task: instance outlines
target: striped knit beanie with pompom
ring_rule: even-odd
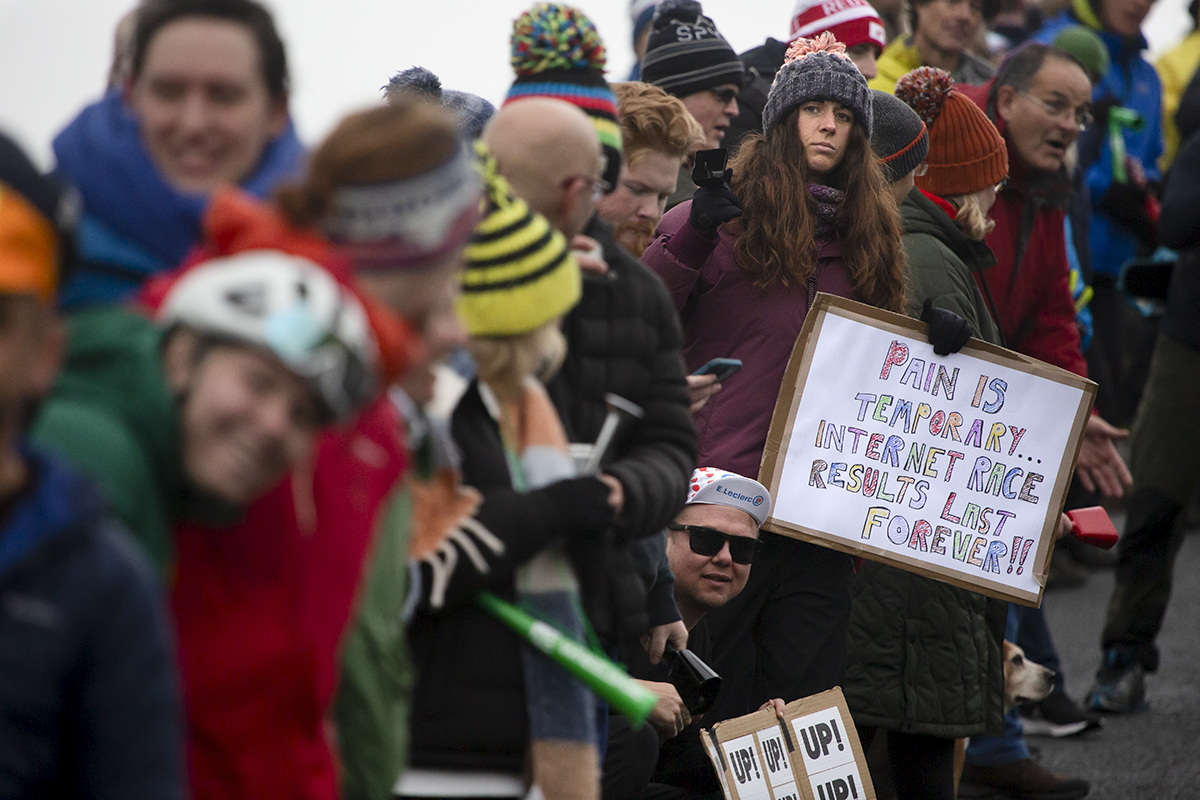
[[[486,211],[464,253],[465,261],[457,307],[470,335],[484,337],[509,336],[527,333],[567,313],[579,301],[582,291],[581,273],[563,234],[514,193],[507,181],[498,173],[495,162],[482,141],[476,140],[475,147],[485,187]]]
[[[514,24],[511,40],[511,62],[517,77],[506,95],[503,105],[529,97],[546,97],[565,101],[577,106],[589,116],[596,130],[604,155],[605,163],[602,177],[609,190],[616,188],[620,172],[622,155],[622,137],[618,122],[617,99],[605,79],[606,51],[594,24],[583,12],[572,7],[555,3],[539,3],[519,16]]]
[[[871,135],[873,118],[871,93],[867,82],[846,53],[846,46],[837,41],[832,33],[826,30],[813,39],[796,39],[788,48],[785,59],[771,86],[763,113],[764,135],[769,136],[772,128],[793,109],[804,103],[815,100],[832,100],[853,111],[856,121],[861,123],[868,137]]]
[[[953,80],[947,72],[931,67],[920,67],[903,76],[897,83],[895,96],[911,107],[923,120],[928,131],[929,147],[925,160],[928,169],[925,175],[916,178],[916,186],[941,197],[972,194],[1000,183],[1008,176],[1008,161],[1005,143],[997,129],[978,105],[953,88]]]

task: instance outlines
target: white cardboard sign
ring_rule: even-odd
[[[1096,384],[1052,366],[973,339],[959,354],[935,356],[922,323],[841,298],[818,294],[789,363],[765,448],[759,480],[771,490],[774,502],[767,529],[903,568],[1000,598],[1037,606],[1040,602],[1055,531]]]
[[[702,731],[702,739],[713,762],[728,800],[874,800],[875,795],[862,750],[841,690],[836,688],[787,704],[782,721],[769,709],[715,724],[712,729]]]

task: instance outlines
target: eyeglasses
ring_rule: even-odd
[[[708,89],[718,100],[723,107],[737,99],[739,95],[739,90],[731,87],[727,87],[719,89]]]
[[[591,177],[584,174],[577,174],[568,176],[562,180],[562,187],[564,191],[569,190],[573,181],[578,180],[591,187],[593,202],[598,202],[609,190],[608,182],[601,177]]]
[[[928,164],[923,162],[917,166],[914,170],[914,176],[919,177],[923,176],[928,172],[929,166]]]
[[[1028,99],[1044,111],[1054,119],[1070,119],[1073,114],[1074,120],[1081,132],[1093,124],[1095,118],[1085,106],[1073,107],[1060,100],[1049,102],[1043,100],[1023,90],[1018,90],[1018,94]]]
[[[760,540],[751,537],[730,535],[709,527],[672,523],[667,526],[670,530],[689,532],[690,549],[698,555],[709,557],[717,556],[726,542],[729,546],[731,559],[738,564],[749,565],[762,544]]]
[[[1006,187],[1009,181],[1009,177],[1007,175],[996,184],[994,188],[995,193],[998,194]]]

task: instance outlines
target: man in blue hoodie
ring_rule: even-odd
[[[99,494],[83,478],[28,445],[24,435],[32,404],[51,389],[64,339],[52,307],[64,245],[57,229],[66,205],[58,186],[42,178],[12,142],[0,135],[0,796],[22,798],[181,798],[183,789],[181,724],[177,688],[159,588],[149,566],[118,523],[106,514]]]
[[[128,77],[94,104],[84,109],[53,141],[59,175],[81,190],[85,212],[78,235],[83,265],[62,291],[63,307],[127,300],[150,275],[177,266],[200,237],[200,218],[214,189],[233,184],[260,198],[268,197],[282,179],[295,175],[305,154],[290,122],[288,112],[288,70],[284,47],[269,12],[254,0],[156,0],[138,7],[129,49]]]
[[[1154,0],[1073,0],[1071,7],[1049,21],[1032,39],[1050,45],[1068,27],[1082,24],[1099,34],[1109,54],[1110,66],[1094,86],[1092,97],[1096,124],[1080,139],[1080,152],[1086,190],[1091,199],[1092,214],[1088,234],[1094,276],[1092,308],[1095,332],[1089,355],[1089,373],[1101,386],[1097,404],[1101,414],[1118,424],[1124,424],[1132,414],[1128,399],[1134,395],[1124,376],[1122,316],[1125,305],[1116,286],[1122,265],[1133,256],[1150,252],[1156,244],[1156,221],[1148,201],[1157,194],[1162,175],[1157,162],[1164,149],[1162,118],[1163,86],[1155,69],[1142,55],[1149,45],[1140,30]],[[1142,117],[1142,126],[1121,130],[1126,157],[1116,170],[1107,128],[1108,112],[1117,106],[1133,110]]]

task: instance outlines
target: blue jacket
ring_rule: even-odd
[[[117,91],[113,90],[85,109],[53,140],[57,175],[77,188],[82,196],[84,214],[77,235],[81,263],[62,289],[61,302],[65,308],[127,300],[150,275],[176,267],[201,237],[201,219],[209,197],[182,193],[163,180],[143,144],[136,120]],[[241,187],[258,198],[268,197],[280,181],[296,175],[302,167],[304,149],[290,124],[283,134],[267,144],[254,171],[242,181]]]
[[[1140,55],[1148,45],[1141,35],[1129,40],[1105,31],[1096,31],[1109,51],[1111,67],[1094,88],[1093,102],[1107,96],[1116,98],[1121,105],[1139,112],[1145,120],[1145,126],[1138,132],[1124,130],[1123,135],[1127,154],[1140,162],[1149,181],[1162,181],[1158,161],[1163,149],[1162,108],[1162,86],[1154,67]],[[1106,131],[1097,131],[1103,140],[1097,158],[1087,165],[1086,182],[1093,204],[1093,213],[1088,238],[1092,259],[1092,268],[1095,274],[1117,276],[1124,262],[1137,254],[1137,238],[1095,207],[1113,181],[1111,153]],[[1034,41],[1050,44],[1065,27],[1084,24],[1069,11],[1065,11],[1051,20],[1033,37]]]
[[[183,797],[181,722],[173,658],[167,639],[164,600],[151,569],[124,531],[105,514],[99,496],[86,481],[50,458],[24,450],[33,480],[0,521],[0,798],[108,798],[160,800]]]

